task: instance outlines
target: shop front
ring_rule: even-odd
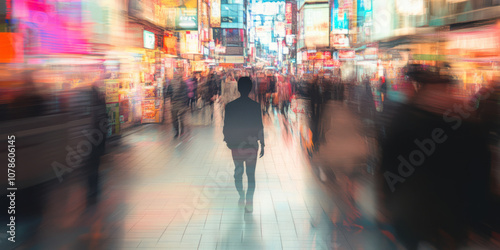
[[[497,24],[492,24],[470,29],[462,29],[449,31],[447,34],[447,41],[444,47],[444,52],[448,57],[452,59],[451,70],[452,74],[459,84],[461,92],[464,96],[469,96],[473,95],[482,87],[488,84],[494,77],[497,71],[498,66],[500,62],[500,31]]]

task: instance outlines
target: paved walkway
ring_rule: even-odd
[[[84,205],[86,191],[85,182],[77,179],[64,180],[46,199],[43,216],[37,219],[35,224],[36,234],[22,244],[22,249],[151,249],[390,249],[379,230],[345,225],[346,213],[335,199],[326,194],[314,176],[306,154],[301,145],[300,130],[297,126],[299,117],[292,113],[286,118],[273,112],[265,118],[266,154],[257,163],[256,177],[257,183],[253,214],[245,214],[243,209],[238,207],[238,195],[234,187],[233,172],[234,168],[229,151],[222,140],[221,115],[216,106],[214,120],[210,121],[210,116],[197,111],[188,120],[192,125],[181,139],[173,139],[172,127],[167,123],[146,125],[136,132],[124,137],[103,157],[101,166],[102,196],[98,204],[89,208]],[[359,187],[356,191],[365,202],[371,202],[368,189]]]

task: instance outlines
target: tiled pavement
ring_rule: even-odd
[[[238,195],[234,187],[233,176],[233,165],[229,151],[222,140],[221,113],[216,109],[213,123],[208,116],[195,112],[187,122],[193,125],[181,139],[174,139],[169,123],[146,125],[138,131],[122,138],[103,158],[101,168],[102,196],[98,204],[89,208],[84,205],[86,188],[83,181],[69,179],[62,182],[47,199],[45,211],[36,227],[36,234],[23,244],[21,249],[230,249],[390,249],[377,229],[355,229],[342,223],[345,211],[341,211],[332,197],[325,194],[313,175],[307,158],[301,147],[297,126],[299,118],[292,113],[287,119],[275,113],[265,117],[266,152],[264,157],[258,160],[256,174],[257,185],[253,214],[246,214],[238,205]],[[366,197],[368,188],[360,191],[361,195]],[[337,218],[336,224],[331,223]]]

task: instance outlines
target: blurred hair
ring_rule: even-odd
[[[250,92],[252,88],[252,82],[250,78],[248,77],[241,77],[238,81],[238,90],[242,96],[247,96]]]

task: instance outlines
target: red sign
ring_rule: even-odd
[[[339,67],[340,65],[340,61],[336,60],[326,60],[324,64],[324,67]]]
[[[355,57],[355,51],[353,50],[339,50],[339,53],[338,54],[340,59],[354,59]]]
[[[163,42],[163,50],[166,54],[173,55],[177,55],[177,37],[174,36],[172,32],[165,32]]]
[[[324,58],[325,60],[329,60],[332,59],[331,52],[327,51],[325,52],[324,53]]]
[[[286,35],[291,35],[292,33],[292,3],[288,2],[287,4],[286,2],[286,11],[285,15],[286,17]]]
[[[332,59],[331,52],[327,51],[324,52],[308,53],[307,59],[310,60],[328,60]]]
[[[292,22],[292,3],[288,2],[287,4],[286,2],[286,23],[291,24]]]

